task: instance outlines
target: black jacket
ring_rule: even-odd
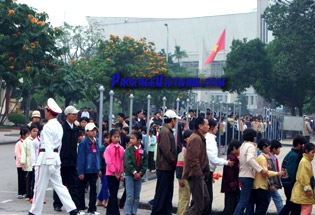
[[[71,128],[67,121],[64,121],[62,125],[63,129],[63,133],[62,144],[60,152],[61,166],[64,167],[76,167],[77,165],[77,149],[78,137],[79,127],[74,124],[73,125],[73,129],[71,129]]]

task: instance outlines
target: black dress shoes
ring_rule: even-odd
[[[61,212],[62,211],[61,207],[54,207],[54,210],[58,212]]]
[[[68,213],[71,215],[77,215],[78,214],[78,210],[76,209],[73,210]]]

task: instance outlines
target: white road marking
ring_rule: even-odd
[[[8,199],[8,200],[1,201],[1,203],[6,203],[14,201],[12,199]]]

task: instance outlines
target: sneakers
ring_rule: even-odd
[[[85,211],[84,210],[80,210],[77,214],[78,215],[86,215]]]
[[[25,198],[24,195],[17,195],[17,199],[24,199]]]

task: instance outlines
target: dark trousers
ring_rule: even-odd
[[[225,146],[226,145],[225,140],[225,133],[224,133],[222,134],[221,134],[220,138],[221,142],[221,146]]]
[[[96,210],[96,204],[97,196],[96,187],[96,183],[98,178],[98,174],[96,173],[86,173],[84,174],[84,178],[83,180],[79,180],[79,205],[78,209],[80,210],[84,210],[85,208],[85,189],[87,182],[88,182],[90,186],[89,199],[89,203],[88,212],[95,212]]]
[[[206,183],[203,175],[198,177],[192,177],[188,179],[190,190],[192,196],[191,203],[189,209],[183,214],[188,215],[202,215],[207,213],[209,203],[210,203],[209,195]]]
[[[310,142],[310,136],[303,136],[306,138],[307,142]]]
[[[26,183],[25,176],[26,178],[26,173],[27,172],[23,171],[24,170],[20,167],[17,168],[18,180],[18,195],[25,195],[26,193]]]
[[[236,192],[231,192],[225,193],[225,200],[224,198],[225,206],[222,215],[232,215],[239,201],[240,196],[240,192],[238,191],[234,191]]]
[[[171,215],[172,213],[172,203],[174,184],[174,171],[167,171],[157,170],[156,175],[157,173],[157,181],[154,199],[154,202],[152,210],[151,215]]]
[[[148,167],[150,171],[153,170],[155,170],[154,154],[154,152],[150,152],[149,150],[148,157]]]
[[[102,175],[101,180],[101,185],[102,183],[100,191],[98,195],[98,200],[101,201],[108,200],[109,196],[108,189],[108,185],[106,175]]]
[[[62,180],[63,184],[64,185],[68,188],[70,195],[76,206],[78,209],[79,204],[78,193],[78,184],[79,182],[78,175],[76,167],[61,167],[60,170]],[[54,208],[57,207],[62,207],[62,204],[56,192],[54,190],[53,195],[53,200],[54,200],[53,204]]]
[[[289,215],[291,211],[291,213],[293,215],[299,215],[301,211],[301,205],[299,204],[294,203],[290,201],[291,197],[292,189],[293,189],[293,185],[288,186],[284,187],[284,191],[286,198],[286,203],[283,208],[280,212],[279,215]]]
[[[255,206],[256,204],[255,215],[265,215],[268,209],[269,203],[269,190],[259,189],[253,189],[252,192],[252,197],[254,200],[254,201]]]
[[[33,195],[33,183],[34,173],[33,171],[29,171],[27,172],[26,173],[26,198],[28,198],[32,199]]]
[[[118,204],[118,198],[117,198],[119,186],[120,181],[114,176],[107,176],[106,175],[108,184],[109,192],[109,198],[107,207],[106,211],[106,215],[120,215]]]
[[[211,215],[212,210],[213,194],[213,180],[212,182],[213,176],[213,172],[210,172],[209,176],[205,180],[209,196],[209,201],[210,201],[208,206],[207,207],[204,214],[203,212],[203,215]]]
[[[125,206],[126,198],[126,189],[125,180],[124,183],[123,181],[124,191],[119,201],[119,207],[122,208]]]

